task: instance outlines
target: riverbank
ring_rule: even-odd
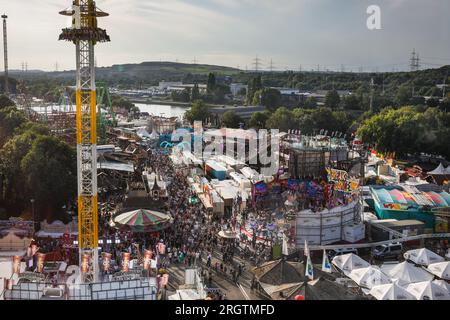
[[[191,108],[192,104],[191,102],[179,102],[168,100],[143,99],[135,98],[133,98],[123,97],[129,100],[131,102],[137,104],[158,105],[172,106],[179,107],[187,108]],[[210,108],[215,108],[230,107],[234,105],[220,104],[211,104],[207,103],[206,105]]]

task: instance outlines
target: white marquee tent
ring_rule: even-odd
[[[438,284],[436,285],[440,286],[446,290],[450,293],[450,284],[443,280],[434,280],[433,283]]]
[[[442,279],[446,280],[450,280],[450,261],[444,261],[446,262],[441,262],[430,264],[427,268],[431,273]]]
[[[424,282],[414,283],[407,286],[406,290],[412,294],[418,300],[450,300],[450,293],[442,287],[435,283],[431,281],[426,281]]]
[[[375,286],[370,290],[370,295],[371,295],[378,300],[416,300],[416,298],[404,288],[396,283],[387,284]]]
[[[392,283],[388,276],[381,271],[379,267],[375,266],[370,266],[366,268],[353,269],[349,274],[348,277],[355,281],[359,286],[371,289],[376,286],[386,284]]]
[[[445,259],[439,255],[425,248],[421,248],[423,249],[410,250],[405,253],[404,254],[404,258],[413,262],[420,265],[424,265],[427,266],[434,263],[441,262],[445,261]]]
[[[380,269],[394,281],[397,281],[400,286],[404,286],[413,283],[428,281],[432,280],[434,278],[431,274],[419,267],[417,267],[410,263],[406,261],[398,264],[388,270],[382,267]]]
[[[432,171],[428,172],[428,174],[433,175],[443,175],[450,174],[447,172],[450,172],[450,167],[446,169],[441,162],[438,167]]]
[[[352,253],[348,254],[337,256],[333,258],[332,262],[336,267],[344,272],[344,274],[348,275],[348,273],[355,269],[365,268],[370,267],[369,263],[358,256]]]

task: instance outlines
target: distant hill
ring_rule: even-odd
[[[201,64],[190,64],[170,62],[144,62],[139,64],[119,64],[108,67],[101,67],[96,69],[96,76],[98,80],[107,81],[110,85],[121,84],[136,84],[140,83],[147,84],[156,84],[163,80],[168,81],[181,81],[204,80],[209,73],[212,72],[219,76],[230,76],[239,73],[240,70],[233,68],[221,66]],[[15,72],[11,75],[19,75],[24,78],[35,79],[39,77],[43,77],[57,79],[64,81],[74,79],[75,75],[75,70],[70,71],[56,72],[50,72],[36,71],[25,75],[20,72]]]

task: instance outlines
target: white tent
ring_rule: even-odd
[[[442,279],[446,280],[450,280],[450,261],[444,261],[446,262],[441,262],[430,264],[427,268],[431,273]]]
[[[413,262],[420,265],[424,265],[427,266],[427,265],[439,262],[443,262],[445,259],[437,254],[425,248],[421,248],[423,249],[410,250],[408,251],[404,254],[404,258]]]
[[[151,136],[145,128],[139,128],[136,133],[140,138],[151,138]]]
[[[434,280],[433,283],[438,284],[436,285],[440,286],[446,290],[450,293],[450,283],[449,285],[446,281],[442,280]]]
[[[424,270],[406,261],[398,264],[389,270],[385,270],[382,266],[381,269],[387,275],[393,280],[397,280],[399,285],[404,286],[409,284],[418,282],[429,281],[433,279],[433,276]]]
[[[362,268],[366,268],[370,266],[370,264],[369,263],[358,256],[352,253],[348,254],[342,255],[340,255],[333,258],[332,262],[337,268],[341,270],[345,273],[351,272],[352,270]]]
[[[417,300],[414,296],[405,289],[396,283],[390,283],[392,284],[387,284],[375,286],[370,290],[370,295],[371,295],[378,300]]]
[[[442,163],[440,163],[438,167],[432,171],[428,172],[428,174],[433,175],[443,175],[447,174],[446,172],[446,168],[444,167]]]
[[[450,296],[449,292],[442,287],[435,283],[430,281],[424,281],[426,282],[421,282],[408,285],[406,289],[409,292],[414,295],[417,300],[450,300]]]
[[[447,175],[450,175],[450,166],[448,166],[445,171],[446,176]]]
[[[371,289],[375,286],[392,283],[388,276],[383,273],[377,266],[370,266],[366,268],[361,268],[352,270],[347,276],[354,281],[360,286]]]

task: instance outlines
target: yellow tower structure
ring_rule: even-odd
[[[111,41],[105,30],[97,27],[97,18],[108,16],[108,14],[99,10],[93,0],[74,0],[70,8],[60,12],[60,14],[72,17],[72,27],[63,29],[59,39],[73,42],[76,47],[76,119],[78,194],[78,230],[79,262],[83,283],[98,282],[98,270],[99,266],[98,253],[98,204],[97,181],[97,147],[96,108],[95,63],[94,48],[97,42],[106,42]]]

